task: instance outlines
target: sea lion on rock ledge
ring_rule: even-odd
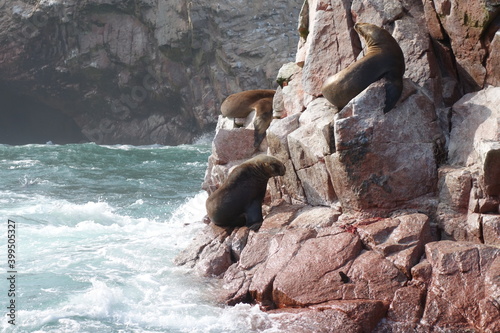
[[[221,112],[223,116],[234,118],[246,118],[254,109],[256,112],[254,123],[255,132],[254,137],[254,147],[258,148],[266,135],[266,131],[272,120],[272,115],[273,107],[272,102],[275,94],[275,90],[267,89],[260,89],[258,90],[250,90],[232,94],[225,99],[221,106]]]
[[[323,85],[322,90],[323,96],[340,110],[353,98],[366,88],[372,83],[382,78],[386,79],[385,89],[386,91],[386,101],[384,111],[386,113],[392,109],[401,95],[403,87],[403,75],[405,71],[405,64],[403,52],[397,42],[388,31],[369,23],[356,23],[354,29],[365,39],[367,46],[367,51],[364,57],[350,65],[336,74],[328,78]]]
[[[226,181],[215,191],[210,195],[206,202],[206,207],[209,218],[215,224],[222,227],[237,227],[245,225],[254,230],[258,229],[263,221],[262,210],[262,203],[265,196],[268,179],[275,176],[284,176],[286,169],[284,164],[274,157],[261,154],[250,159],[236,167],[229,175]]]

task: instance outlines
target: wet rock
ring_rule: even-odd
[[[384,317],[387,310],[387,303],[380,301],[356,300],[350,301],[334,301],[303,309],[289,309],[272,312],[272,317],[275,317],[279,324],[278,329],[281,331],[302,333],[315,332],[354,332],[367,333],[372,332],[379,320]]]
[[[203,231],[197,234],[193,240],[189,247],[180,252],[180,254],[175,258],[174,262],[178,265],[186,265],[192,268],[196,263],[196,261],[199,257],[204,248],[209,244],[215,241],[220,243],[224,241],[229,235],[227,230],[223,228],[218,227],[212,224],[209,224],[203,228]]]

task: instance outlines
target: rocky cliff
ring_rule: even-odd
[[[209,224],[188,249],[179,255],[176,262],[191,267],[201,275],[220,277],[223,287],[221,301],[231,305],[240,302],[257,303],[274,314],[285,332],[500,332],[500,123],[499,50],[500,2],[483,0],[460,1],[306,0],[299,18],[299,42],[295,62],[283,67],[277,79],[284,84],[275,97],[273,110],[283,118],[273,121],[267,133],[267,142],[261,149],[280,159],[287,167],[286,175],[269,181],[269,194],[264,209],[267,215],[258,233],[244,228],[228,230]],[[369,22],[386,28],[400,44],[407,62],[403,94],[393,110],[384,115],[385,91],[380,81],[372,84],[340,111],[321,96],[320,88],[324,80],[362,56],[363,43],[352,29],[355,22]],[[252,155],[252,128],[234,128],[231,121],[220,118],[204,186],[209,193],[224,180],[231,168]]]
[[[300,0],[254,1],[250,4],[226,0],[216,2],[204,1],[140,0],[117,1],[113,0],[55,1],[33,0],[2,0],[0,4],[0,94],[2,101],[0,116],[1,143],[23,143],[37,141],[76,142],[84,140],[107,144],[121,143],[138,144],[174,144],[187,143],[203,133],[215,127],[221,101],[230,94],[244,90],[275,87],[275,74],[282,63],[292,60],[298,37],[294,31],[301,4]]]

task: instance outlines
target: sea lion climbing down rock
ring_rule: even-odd
[[[258,148],[266,135],[266,131],[272,121],[273,103],[273,98],[275,94],[275,90],[267,89],[260,89],[256,90],[250,90],[232,94],[225,99],[221,106],[221,112],[223,116],[234,118],[246,118],[254,109],[256,112],[254,123],[255,132],[254,137],[254,147]]]
[[[269,178],[276,176],[284,176],[286,169],[283,163],[274,157],[262,154],[254,157],[236,167],[229,175],[226,181],[215,191],[210,195],[206,202],[206,207],[209,218],[215,224],[222,227],[237,227],[245,225],[254,230],[259,228],[263,220],[262,211],[262,203],[264,199]]]
[[[353,98],[366,88],[372,83],[380,79],[385,78],[386,103],[385,104],[384,113],[389,112],[394,106],[400,97],[403,89],[403,75],[405,71],[405,62],[403,53],[399,45],[389,32],[372,24],[366,23],[356,23],[354,27],[357,33],[365,39],[367,46],[367,50],[365,56],[334,75],[327,78],[322,88],[323,96],[331,103],[337,107],[339,112]]]

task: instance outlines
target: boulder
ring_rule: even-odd
[[[196,270],[202,276],[220,276],[232,264],[230,248],[226,241],[231,233],[227,230],[211,223],[204,228],[202,232],[198,234],[191,244],[176,257],[174,261],[177,265],[185,265]]]
[[[444,138],[439,128],[433,104],[422,91],[417,91],[398,103],[394,109],[386,114],[383,113],[385,90],[379,83],[374,83],[354,99],[338,114],[334,123],[336,152],[326,158],[328,170],[333,182],[333,186],[345,212],[370,211],[381,216],[388,212],[399,209],[415,207],[415,200],[435,193],[437,188],[437,167],[436,153],[444,143]],[[406,80],[404,85],[411,90],[412,83]]]
[[[340,279],[339,271],[347,272],[352,262],[361,250],[361,244],[358,237],[352,234],[344,232],[338,228],[333,227],[321,230],[317,237],[305,241],[295,255],[283,269],[279,271],[274,280],[272,296],[274,302],[278,308],[286,307],[303,306],[320,303],[335,299],[342,299],[344,281]]]
[[[278,321],[278,328],[280,332],[308,333],[313,332],[353,332],[368,333],[372,332],[379,320],[383,318],[387,310],[387,303],[382,301],[358,300],[353,300],[349,301],[333,301],[319,305],[301,309],[291,309],[271,311],[271,317],[275,317]]]
[[[424,252],[424,245],[432,240],[429,219],[425,214],[410,214],[381,220],[365,225],[357,223],[357,230],[365,247],[382,255],[392,262],[399,269],[410,278],[411,276],[411,268],[417,264]]]
[[[471,166],[478,163],[484,163],[489,152],[498,150],[489,144],[500,141],[500,126],[497,120],[500,116],[500,110],[497,105],[500,105],[500,87],[496,87],[490,86],[485,89],[475,93],[467,94],[454,105],[452,111],[452,128],[450,136],[449,151],[449,160],[450,164],[460,166]]]

